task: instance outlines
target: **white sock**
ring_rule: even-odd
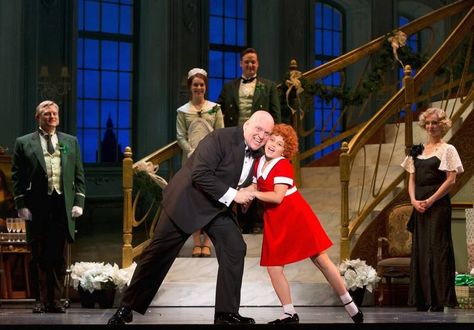
[[[340,296],[340,298],[346,310],[351,317],[357,314],[359,310],[358,309],[357,305],[353,302],[352,298],[348,292],[347,291],[344,295]]]
[[[291,304],[282,305],[284,314],[279,318],[282,319],[288,318],[292,316],[296,313],[294,306]]]

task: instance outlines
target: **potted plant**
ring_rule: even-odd
[[[339,266],[339,271],[344,280],[345,286],[352,296],[357,305],[362,305],[365,290],[372,292],[376,284],[380,280],[375,269],[371,266],[366,264],[366,261],[358,258],[354,260],[344,260]]]
[[[469,274],[462,274],[456,273],[455,280],[455,286],[456,296],[458,303],[458,307],[464,309],[470,309],[474,308],[474,267]]]
[[[134,262],[130,267],[120,269],[117,264],[112,265],[108,263],[98,262],[77,262],[70,266],[72,284],[75,289],[78,290],[81,296],[81,306],[87,308],[93,308],[97,301],[101,308],[110,308],[113,304],[116,288],[120,291],[129,283],[136,265]]]

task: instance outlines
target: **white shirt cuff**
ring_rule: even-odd
[[[230,205],[233,201],[237,193],[237,190],[233,188],[229,188],[228,190],[218,201],[224,204],[229,207]]]

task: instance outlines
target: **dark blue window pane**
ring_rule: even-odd
[[[118,76],[116,72],[103,72],[102,75],[101,88],[102,86],[102,97],[105,98],[116,98],[118,97],[117,88]]]
[[[330,32],[326,30],[323,34],[323,38],[324,42],[323,47],[323,54],[328,55],[332,55],[331,50],[332,50],[331,46],[331,32]]]
[[[225,0],[225,7],[224,16],[230,16],[235,17],[237,13],[236,1],[234,0]]]
[[[228,18],[230,19],[225,19],[225,39],[224,43],[227,44],[236,44],[236,21],[237,20],[233,19]]]
[[[121,6],[120,9],[120,33],[130,35],[132,34],[132,22],[133,18],[132,13],[132,8],[129,6]]]
[[[84,111],[83,115],[84,127],[89,128],[98,128],[99,126],[99,106],[97,101],[89,100],[85,100],[84,103]]]
[[[334,13],[333,11],[333,29],[337,31],[342,30],[342,16],[339,12],[335,11]]]
[[[223,14],[223,0],[210,0],[210,15],[218,15],[222,16]]]
[[[223,74],[222,65],[223,57],[223,53],[219,51],[212,51],[212,49],[209,53],[209,75],[214,77],[217,76],[222,76]]]
[[[84,56],[83,52],[84,48],[84,40],[81,38],[80,37],[77,41],[77,66],[79,67],[83,67],[84,65]]]
[[[82,149],[84,150],[83,156],[84,162],[89,162],[87,163],[96,162],[97,160],[98,141],[99,131],[96,129],[85,129],[84,132],[84,139],[83,146],[86,146]]]
[[[230,78],[235,77],[237,76],[236,67],[236,54],[227,52],[225,53],[224,54],[224,77],[228,77]]]
[[[315,6],[315,15],[314,20],[315,20],[314,24],[316,28],[322,28],[322,5],[321,3],[317,3]]]
[[[120,73],[119,76],[119,99],[129,99],[131,94],[131,74],[129,73]]]
[[[121,3],[124,4],[132,4],[133,2],[133,0],[121,0]]]
[[[119,69],[122,70],[126,70],[131,71],[132,69],[132,47],[130,43],[126,43],[122,42],[119,44],[120,50],[120,60]]]
[[[92,31],[99,31],[99,5],[97,2],[93,1],[85,1],[85,30]]]
[[[237,5],[237,11],[236,16],[239,18],[246,18],[246,4],[244,0],[237,0],[236,7]]]
[[[118,130],[118,143],[120,147],[120,152],[123,153],[125,148],[125,147],[130,146],[130,131],[128,130]]]
[[[212,44],[221,44],[223,40],[223,19],[220,17],[210,17],[210,30],[209,32],[210,36],[209,36],[211,45]]]
[[[209,89],[208,94],[209,92],[209,98],[211,101],[215,101],[217,100],[219,95],[222,88],[222,80],[220,79],[209,79]]]
[[[84,96],[88,98],[95,98],[99,97],[99,75],[97,71],[85,70],[84,72],[85,90],[85,94]]]
[[[102,60],[101,64],[103,69],[107,69],[116,70],[118,67],[118,43],[113,41],[102,41],[102,50],[101,48],[102,54]]]
[[[246,42],[246,26],[245,21],[241,20],[238,20],[237,23],[237,40],[236,42],[238,46],[245,46]]]
[[[341,36],[342,38],[342,33],[338,32],[334,32],[333,35],[333,52],[334,56],[339,56],[342,52],[342,43]]]
[[[85,59],[84,68],[93,69],[97,69],[99,66],[99,42],[96,40],[87,39],[86,38],[84,48],[85,46]]]
[[[328,29],[332,28],[332,8],[326,5],[324,5],[323,14],[323,24],[324,28]]]
[[[77,71],[77,96],[78,98],[82,98],[83,97],[84,89],[83,70],[79,69]]]
[[[317,54],[321,54],[323,53],[322,50],[322,31],[320,30],[316,30],[315,33],[315,51]]]
[[[84,2],[83,0],[79,0],[78,5],[78,28],[79,30],[83,30],[84,28]]]
[[[118,128],[130,128],[131,126],[131,102],[119,102],[119,111]]]
[[[109,127],[113,128],[117,126],[117,102],[113,101],[102,101],[101,104],[101,128],[109,128]],[[110,118],[110,123],[109,121]],[[111,126],[108,125],[113,125]]]
[[[118,20],[118,6],[116,5],[109,4],[103,3],[102,12],[102,31],[104,32],[115,33],[119,31]]]

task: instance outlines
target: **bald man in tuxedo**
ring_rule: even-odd
[[[108,322],[112,326],[131,322],[133,318],[132,309],[144,315],[182,247],[190,235],[201,227],[213,241],[219,266],[217,278],[214,324],[255,324],[254,319],[242,316],[238,313],[240,305],[240,295],[246,250],[246,245],[236,220],[233,208],[234,204],[244,204],[253,199],[252,193],[238,188],[251,184],[252,170],[255,157],[259,156],[258,152],[268,139],[275,123],[267,111],[256,111],[242,127],[221,128],[209,133],[200,143],[183,167],[177,172],[163,192],[162,209],[152,240],[142,254],[130,284],[124,293],[121,305]]]

